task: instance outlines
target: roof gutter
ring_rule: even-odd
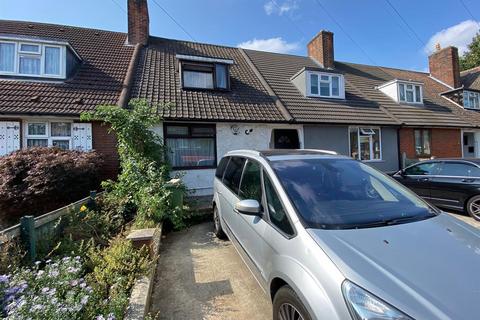
[[[117,104],[119,107],[124,108],[127,106],[134,77],[136,65],[141,51],[142,44],[138,43],[135,46],[132,56],[130,60],[126,75],[123,82],[121,92]]]
[[[251,60],[242,48],[238,48],[238,49],[246,61],[249,66],[255,74],[262,84],[263,86],[267,91],[270,96],[274,101],[276,105],[280,112],[289,123],[293,123],[296,121],[293,117],[282,102],[278,97],[270,86],[266,81],[259,71],[255,66]]]

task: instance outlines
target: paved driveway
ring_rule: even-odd
[[[271,319],[271,304],[269,299],[263,292],[229,241],[221,241],[215,238],[211,231],[213,227],[212,223],[205,223],[191,227],[184,231],[168,234],[166,239],[162,240],[159,264],[156,277],[151,304],[151,310],[154,315],[158,313],[158,319],[192,320],[203,319],[248,319],[256,320]]]

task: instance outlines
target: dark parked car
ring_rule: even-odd
[[[475,219],[480,221],[480,159],[436,159],[417,163],[395,173],[393,177],[398,181],[411,189],[423,198],[435,205],[442,208],[458,210],[464,210]]]

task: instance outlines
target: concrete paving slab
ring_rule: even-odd
[[[223,241],[216,239],[212,232],[213,228],[212,223],[204,223],[192,227],[186,230],[169,234],[162,242],[159,261],[151,303],[151,313],[161,319],[187,319],[192,320],[207,319],[211,320],[222,319],[243,319],[260,320],[272,318],[271,302],[268,297],[262,290],[229,241]]]

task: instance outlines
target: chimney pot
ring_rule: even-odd
[[[134,45],[139,43],[144,45],[148,43],[149,33],[149,16],[148,9],[147,0],[128,0],[128,44]]]
[[[321,30],[307,45],[308,56],[314,59],[321,64],[324,68],[333,69],[334,67],[334,52],[333,33],[329,31]]]
[[[452,46],[444,48],[436,51],[429,56],[429,68],[431,76],[437,79],[454,88],[460,87],[460,71],[458,49]]]

